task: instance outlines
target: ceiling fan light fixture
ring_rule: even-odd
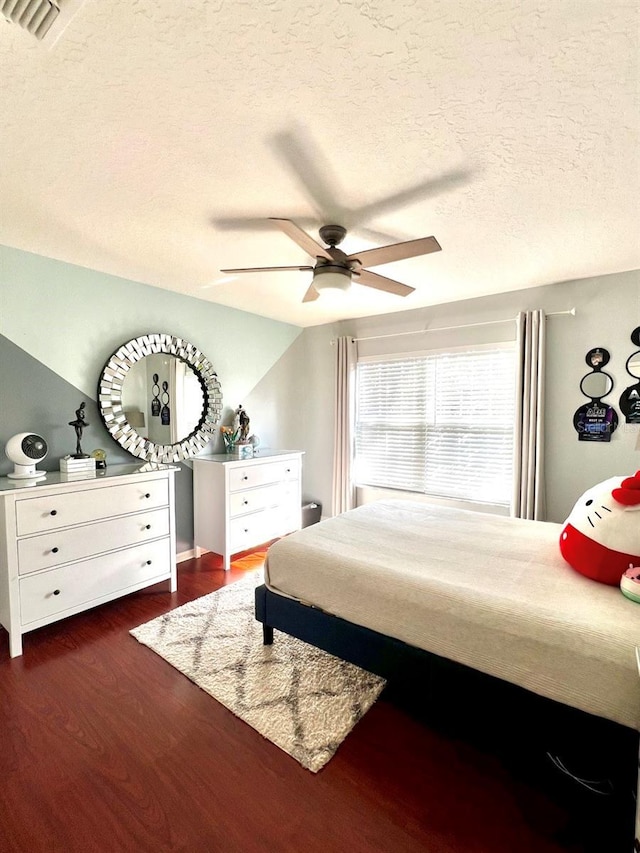
[[[327,290],[338,291],[346,291],[350,289],[351,283],[351,270],[330,264],[326,264],[315,268],[313,280],[313,284],[316,290],[320,292]]]
[[[286,270],[301,271],[313,271],[312,281],[301,300],[305,303],[317,300],[321,292],[326,292],[325,299],[333,293],[340,299],[342,294],[349,290],[354,276],[358,284],[402,297],[406,297],[414,292],[414,288],[374,272],[364,267],[381,265],[440,251],[441,247],[435,237],[427,237],[366,250],[348,255],[337,247],[346,235],[346,229],[339,225],[326,225],[319,229],[320,236],[329,245],[324,248],[291,220],[276,218],[270,218],[280,229],[315,260],[315,266],[280,266],[240,268],[220,270],[224,274],[277,272]]]

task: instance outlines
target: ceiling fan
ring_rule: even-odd
[[[313,275],[312,281],[302,301],[307,302],[316,300],[323,289],[347,290],[353,282],[401,296],[407,296],[416,289],[368,270],[364,266],[376,266],[438,251],[442,248],[433,236],[361,251],[348,255],[337,247],[346,236],[346,229],[339,225],[324,225],[319,230],[320,237],[328,246],[322,246],[291,220],[278,218],[270,218],[281,230],[316,260],[316,266],[283,266],[256,268],[224,269],[220,272],[227,274],[249,273],[275,271],[311,271]]]

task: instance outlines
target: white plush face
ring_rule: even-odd
[[[607,547],[624,553],[635,554],[640,553],[640,505],[624,506],[613,498],[612,490],[619,487],[625,477],[613,477],[587,490],[578,500],[567,520],[569,524],[589,538]]]

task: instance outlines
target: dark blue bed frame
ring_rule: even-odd
[[[635,792],[639,735],[636,731],[532,693],[526,689],[433,654],[273,592],[262,584],[255,591],[255,617],[262,623],[264,644],[274,643],[274,628],[302,640],[387,679],[386,693],[427,722],[456,736],[462,733],[476,742],[513,758],[514,748],[538,781],[542,775],[556,794],[576,808],[576,819],[596,840],[598,831],[593,820],[621,835],[620,850],[632,850],[635,818]],[[601,778],[603,791],[611,783],[611,794],[594,794],[559,771],[553,760],[558,757],[573,770],[575,776],[592,779]]]

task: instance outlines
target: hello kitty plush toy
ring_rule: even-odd
[[[630,567],[623,575],[620,581],[621,592],[628,598],[640,604],[640,566]]]
[[[613,477],[589,489],[579,498],[567,520],[560,536],[560,549],[563,557],[575,570],[594,580],[607,584],[618,586],[624,573],[631,567],[640,566],[640,470],[632,477]]]

